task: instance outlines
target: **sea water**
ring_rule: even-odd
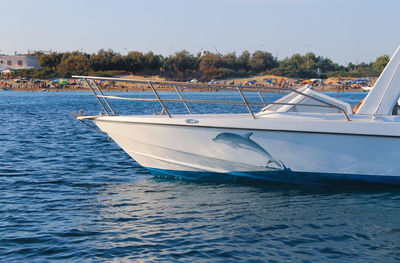
[[[106,261],[161,262],[400,262],[400,188],[387,186],[307,186],[276,184],[245,184],[183,181],[178,179],[155,177],[129,157],[113,142],[73,119],[70,114],[82,109],[88,114],[97,114],[102,110],[89,92],[0,92],[0,262],[102,262]],[[161,110],[157,103],[129,103],[112,101],[117,113],[150,113]],[[192,110],[199,113],[212,112],[247,112],[243,106],[209,107],[191,104]],[[182,96],[193,98],[239,99],[235,93],[186,93]],[[329,93],[355,105],[366,93]],[[152,93],[110,93],[114,95],[152,97]],[[282,95],[276,93],[265,100],[273,100]],[[161,96],[173,98],[175,94],[166,92]],[[254,93],[248,96],[249,100],[258,99]],[[185,110],[183,104],[176,111]]]

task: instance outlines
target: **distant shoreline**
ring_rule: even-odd
[[[369,79],[361,84],[353,78],[332,78],[324,80],[314,79],[309,80],[285,78],[268,75],[256,76],[244,78],[234,78],[218,80],[214,80],[213,85],[240,85],[245,88],[255,86],[261,86],[266,88],[297,89],[307,84],[312,85],[317,91],[330,92],[364,92],[362,86],[372,86],[377,79]],[[47,80],[33,79],[0,79],[0,89],[5,90],[19,91],[40,92],[75,91],[90,91],[89,87],[82,81],[75,79],[64,78],[66,79]],[[146,84],[137,84],[126,82],[117,82],[105,81],[98,84],[103,91],[133,92],[152,91]],[[206,88],[194,87],[192,88],[185,88],[184,91],[213,92],[223,91],[223,89],[216,87],[208,87]],[[130,75],[128,76],[117,76],[124,78],[131,78],[147,80],[150,79],[156,81],[168,81],[168,80],[155,76],[150,77],[146,76],[136,76]],[[175,91],[175,88],[159,85],[155,85],[159,91]],[[191,84],[207,84],[201,83],[196,80],[192,80]]]
[[[60,89],[31,89],[14,89],[0,90],[0,92],[90,92],[90,89],[64,89],[66,88]],[[144,89],[102,89],[103,92],[149,92],[153,91],[149,88]],[[320,92],[337,92],[341,93],[348,92],[368,92],[361,89],[353,90],[343,90],[339,91],[335,89],[324,88],[326,89],[314,88]],[[224,90],[222,89],[217,91],[209,89],[185,89],[180,92],[229,92],[229,90]],[[173,89],[157,89],[157,91],[166,92],[177,92]],[[285,91],[285,90],[280,91],[276,90],[277,91],[272,90],[268,93],[282,93],[290,91],[290,90]]]

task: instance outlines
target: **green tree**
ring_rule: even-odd
[[[345,67],[342,67],[332,61],[331,59],[318,56],[317,59],[316,66],[323,72],[329,72],[334,71],[341,70]]]
[[[144,57],[142,52],[134,51],[130,51],[132,52],[129,52],[125,59],[126,70],[134,73],[144,69]]]
[[[380,74],[386,66],[388,63],[390,59],[389,56],[385,55],[377,58],[375,62],[373,63],[372,67],[374,71],[378,74]]]
[[[90,60],[89,59],[89,55],[80,53],[81,52],[74,52],[70,53],[64,53],[61,60],[60,64],[58,66],[58,71],[60,72],[81,73],[86,73],[90,70],[89,65]]]
[[[248,61],[248,66],[255,72],[259,73],[263,71],[269,70],[277,66],[278,64],[273,57],[271,53],[267,52],[259,51],[255,51],[252,56]]]
[[[61,62],[62,55],[61,53],[53,52],[49,54],[43,54],[39,55],[38,60],[38,65],[42,67],[46,67],[55,70],[60,62]]]
[[[223,60],[221,57],[221,55],[212,53],[208,53],[201,57],[201,60],[199,66],[199,70],[203,73],[203,77],[214,78],[220,77],[221,75],[218,69],[222,67],[223,65]]]
[[[249,67],[248,65],[250,58],[250,53],[248,51],[244,51],[237,59],[238,66],[241,70],[246,71],[248,71]]]
[[[222,56],[222,60],[225,68],[236,70],[240,69],[239,68],[237,60],[237,57],[235,52],[233,52]]]
[[[144,55],[144,63],[146,68],[153,70],[158,70],[162,65],[161,61],[162,57],[163,56],[157,55],[156,55],[152,52],[150,51]]]
[[[191,54],[185,50],[178,52],[173,56],[167,57],[164,63],[167,70],[170,71],[177,73],[180,73],[181,76],[187,75],[189,74],[198,68],[198,62],[196,58]]]
[[[109,49],[108,50],[100,49],[96,54],[92,54],[90,58],[90,69],[93,71],[100,71],[116,69],[115,65],[119,63],[113,58],[117,55],[113,50]],[[124,65],[120,62],[120,66]]]

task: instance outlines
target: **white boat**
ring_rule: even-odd
[[[177,88],[180,99],[174,100],[160,98],[153,85],[161,84],[147,81],[157,98],[149,101],[158,101],[163,108],[165,115],[116,115],[106,99],[125,99],[117,96],[105,96],[97,86],[95,79],[138,82],[144,81],[136,80],[75,76],[76,78],[85,79],[105,111],[106,115],[76,117],[81,121],[91,120],[137,162],[155,174],[169,175],[190,179],[226,179],[251,178],[271,181],[295,183],[326,183],[354,181],[400,184],[400,117],[392,113],[400,94],[400,46],[372,89],[354,115],[350,104],[317,92],[308,86],[292,92],[273,103],[266,103],[260,95],[262,102],[268,105],[259,112],[254,114],[250,106],[257,103],[244,99],[240,102],[247,107],[250,114],[192,114],[188,106],[188,114],[171,115],[163,103],[173,101],[187,104],[204,102],[184,99]],[[184,84],[164,82],[163,85],[190,87],[197,84]],[[261,93],[263,87],[251,87],[252,91]],[[242,96],[243,87],[235,87]],[[145,100],[124,98],[128,100]]]

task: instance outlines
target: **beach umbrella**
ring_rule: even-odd
[[[69,82],[65,80],[61,80],[60,82],[59,80],[59,84],[64,85],[69,84]]]
[[[198,83],[198,80],[197,79],[193,79],[189,82],[192,83]]]
[[[316,82],[323,83],[325,82],[321,79],[310,79],[310,82],[315,83]]]
[[[13,72],[9,69],[5,69],[7,70],[2,70],[1,73],[4,74],[10,74]]]

